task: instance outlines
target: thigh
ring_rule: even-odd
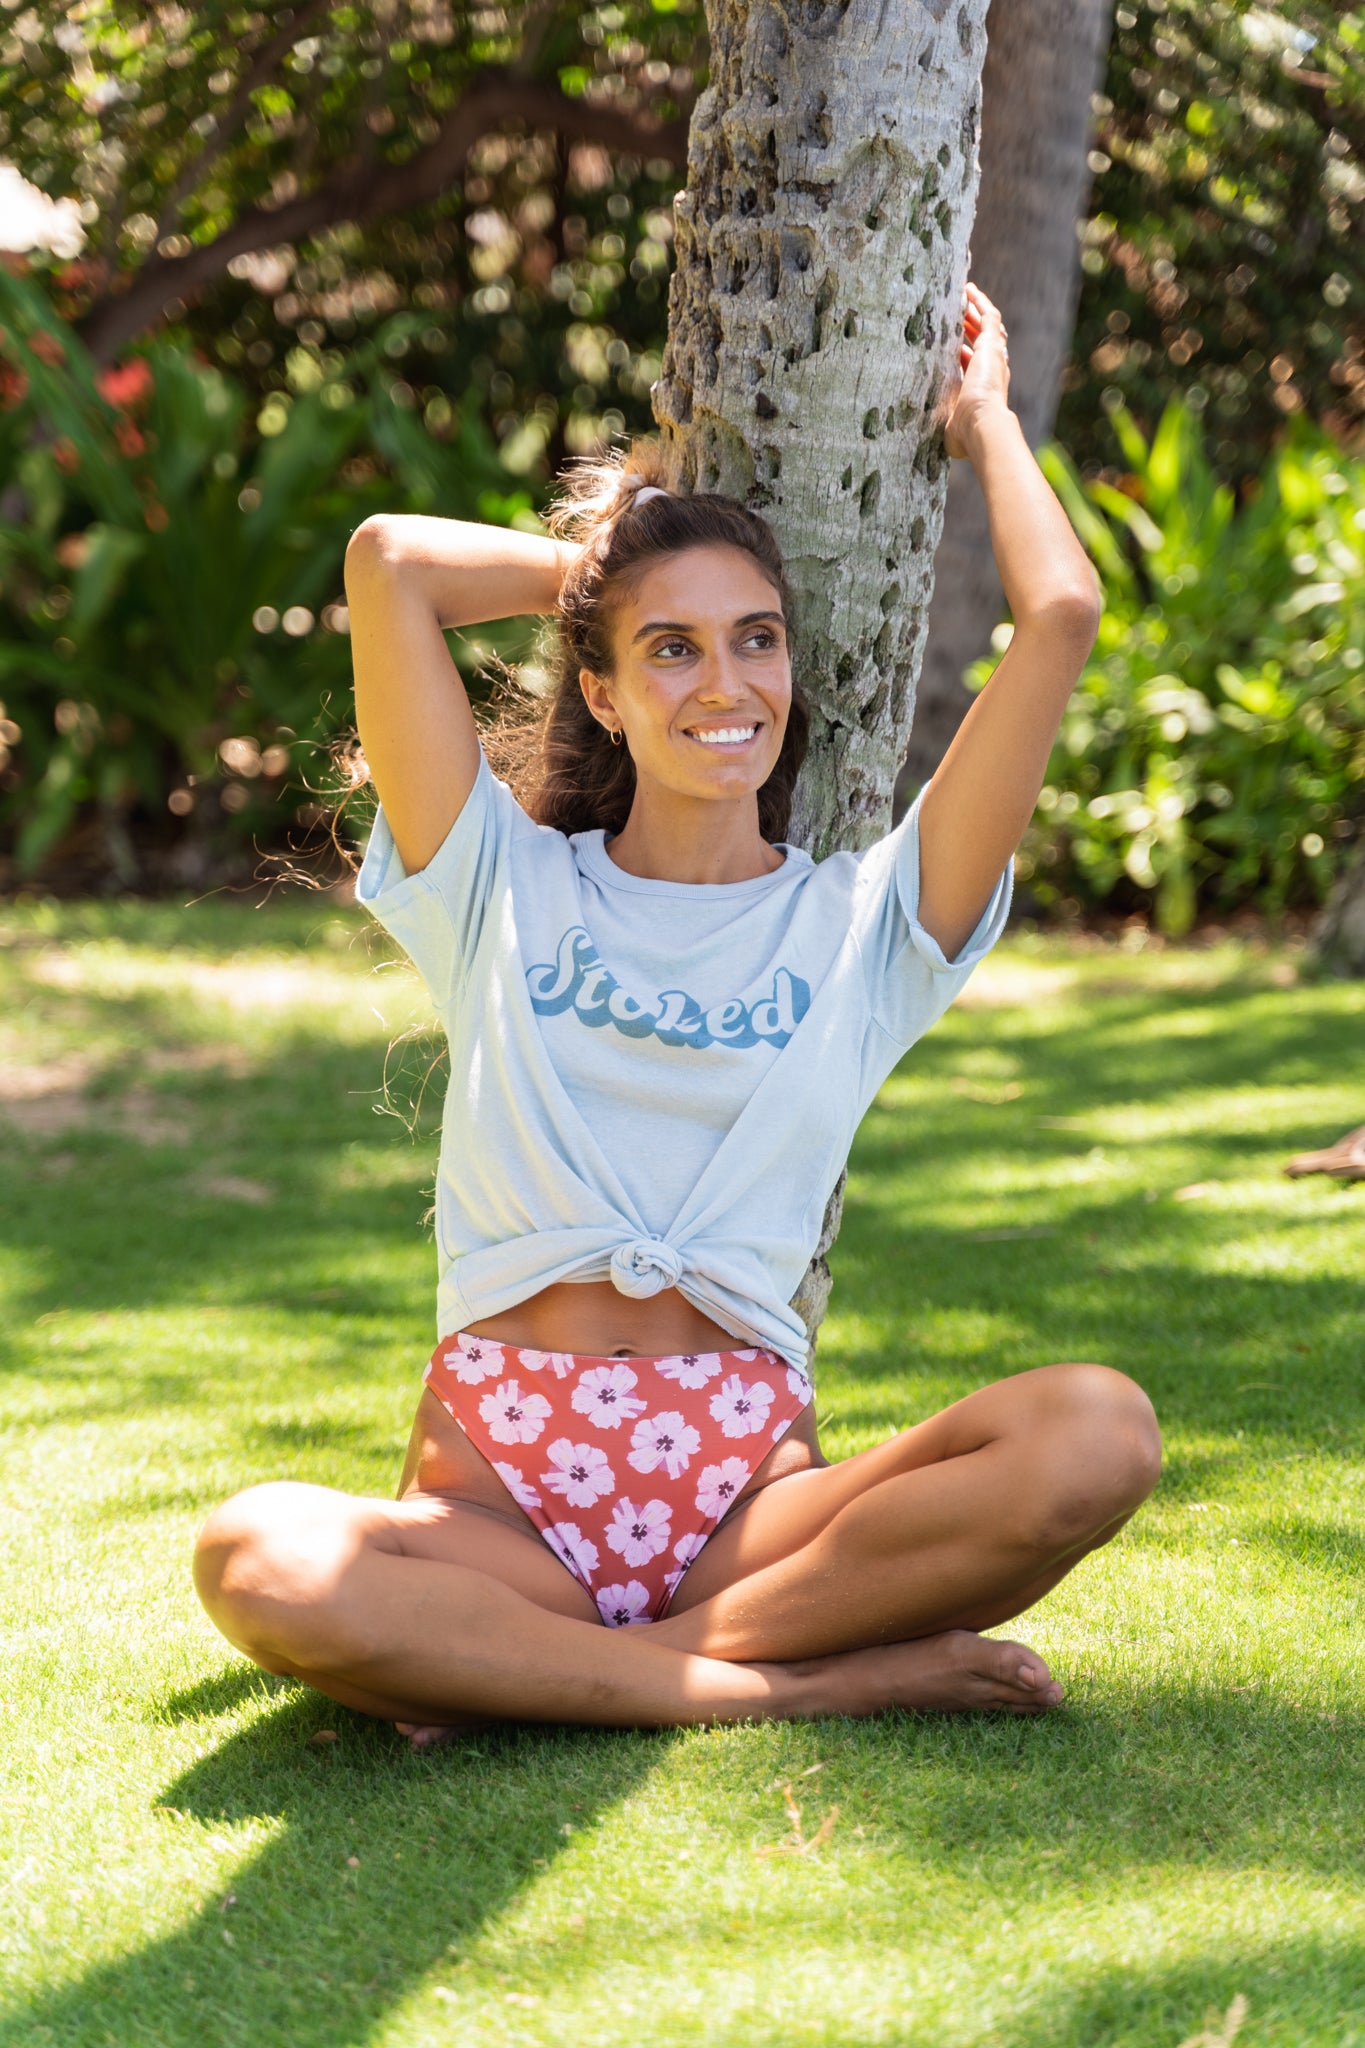
[[[1030,1370],[981,1389],[879,1444],[843,1460],[775,1478],[735,1505],[687,1571],[667,1612],[678,1615],[796,1552],[815,1538],[852,1502],[886,1480],[1045,1426],[1057,1377],[1070,1369],[1051,1366]]]
[[[215,1510],[201,1532],[195,1558],[195,1582],[209,1612],[231,1640],[240,1641],[242,1624],[252,1611],[285,1608],[301,1612],[326,1604],[345,1606],[353,1597],[354,1567],[368,1550],[477,1571],[551,1612],[601,1624],[595,1603],[514,1506],[506,1514],[452,1495],[413,1491],[397,1502],[296,1482],[278,1482],[249,1488]]]
[[[381,1513],[372,1538],[379,1546],[409,1557],[476,1570],[496,1580],[547,1611],[601,1625],[601,1617],[593,1598],[547,1545],[526,1516],[519,1523],[485,1506],[437,1494],[416,1492],[399,1501],[366,1503]]]

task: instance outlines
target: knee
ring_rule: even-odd
[[[344,1578],[357,1545],[329,1490],[293,1482],[275,1482],[248,1488],[213,1510],[198,1537],[192,1566],[197,1593],[211,1619],[228,1640],[266,1668],[287,1675],[347,1662],[358,1653],[354,1622],[344,1596]]]
[[[1098,1364],[1077,1363],[1052,1366],[1040,1372],[1034,1434],[1037,1482],[1028,1514],[1032,1538],[1041,1552],[1055,1557],[1090,1543],[1131,1515],[1154,1490],[1161,1470],[1161,1438],[1153,1406],[1140,1386],[1123,1374]]]

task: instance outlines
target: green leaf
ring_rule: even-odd
[[[85,560],[72,579],[72,600],[67,622],[74,637],[85,633],[101,619],[122,588],[129,569],[145,548],[147,536],[98,523],[84,530],[88,548]]]

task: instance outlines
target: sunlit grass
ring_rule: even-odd
[[[195,1526],[214,1500],[252,1480],[285,1475],[390,1493],[433,1328],[434,1254],[423,1223],[435,1161],[436,1087],[408,1114],[431,1054],[419,987],[349,913],[319,902],[270,907],[13,909],[0,918],[0,1337],[6,1419],[0,1946],[10,2002],[0,2041],[126,2048],[464,2048],[789,2048],[1176,2048],[1247,1999],[1243,2048],[1365,2045],[1362,1710],[1365,1189],[1283,1178],[1282,1159],[1365,1116],[1361,990],[1295,983],[1292,959],[1233,946],[1143,955],[1015,939],[885,1088],[857,1143],[818,1382],[827,1448],[843,1455],[998,1374],[1061,1357],[1104,1359],[1150,1389],[1167,1433],[1167,1475],[1139,1519],[1020,1624],[1069,1685],[1068,1708],[1043,1724],[891,1720],[648,1735],[515,1728],[418,1760],[387,1731],[252,1669],[219,1639],[194,1604],[186,1568]],[[807,1838],[837,1805],[830,1837],[810,1855],[755,1853],[793,1842],[781,1787],[791,1783]]]

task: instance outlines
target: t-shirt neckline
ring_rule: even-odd
[[[636,876],[617,865],[606,851],[606,833],[603,827],[572,835],[571,840],[580,868],[601,884],[630,893],[688,899],[734,902],[761,895],[779,887],[809,858],[801,850],[781,841],[772,844],[785,855],[781,865],[767,874],[731,883],[695,884]]]

